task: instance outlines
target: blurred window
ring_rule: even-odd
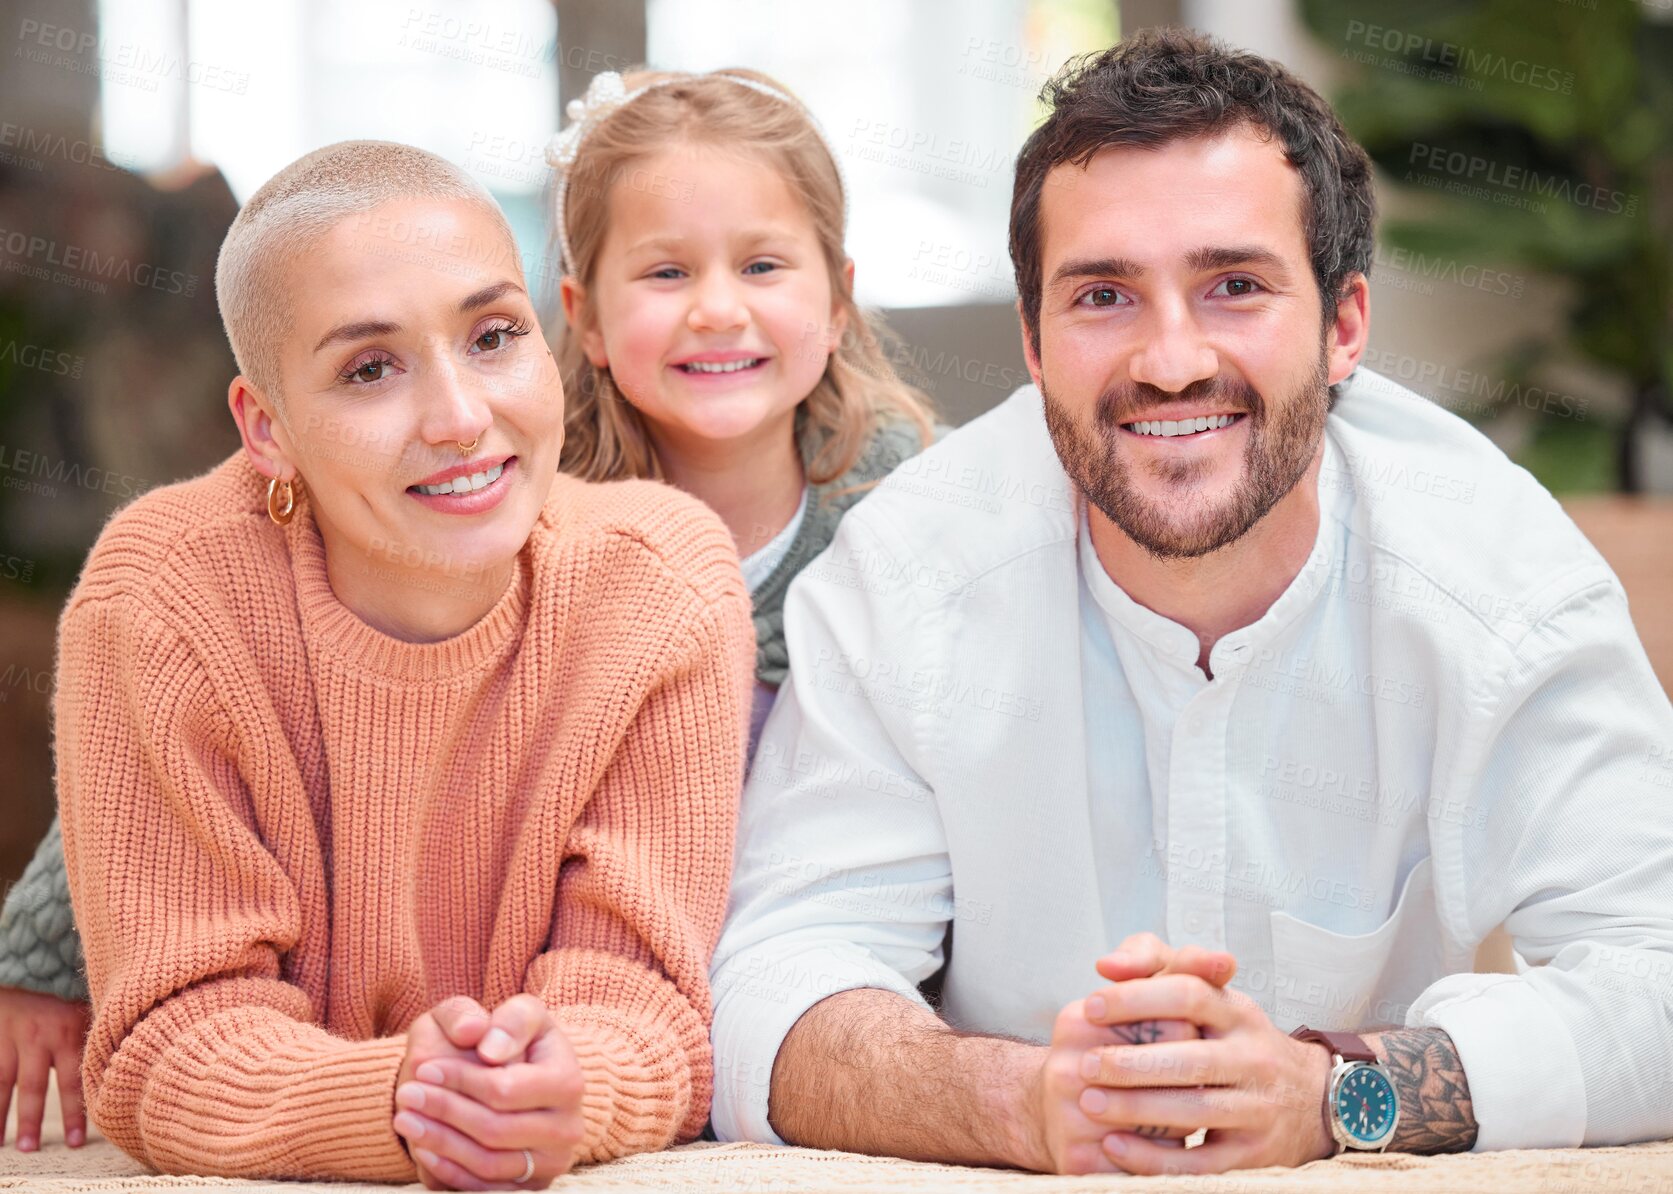
[[[547,175],[543,154],[557,117],[556,15],[550,0],[357,0],[349,5],[320,0],[266,0],[251,4],[209,0],[99,0],[102,140],[112,159],[150,172],[168,169],[191,157],[218,166],[241,202],[281,167],[315,147],[350,138],[388,139],[422,146],[464,167],[493,191],[506,210],[530,265],[544,252],[546,222],[540,199]]]
[[[1007,243],[1007,230],[1015,155],[1041,114],[1036,94],[1072,53],[1108,47],[1117,37],[1114,0],[987,0],[979,5],[950,0],[848,0],[841,4],[784,3],[780,0],[647,0],[647,61],[661,68],[697,71],[744,65],[767,72],[793,90],[821,121],[839,156],[851,193],[848,247],[856,262],[856,290],[866,305],[891,308],[1015,301]]]

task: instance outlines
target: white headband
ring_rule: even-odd
[[[576,160],[584,137],[615,112],[650,91],[662,87],[707,78],[723,79],[785,103],[801,111],[825,145],[837,174],[843,197],[844,225],[847,217],[847,186],[840,159],[831,141],[812,114],[785,92],[756,81],[719,72],[707,75],[682,74],[627,91],[622,76],[615,71],[605,71],[594,77],[583,98],[571,100],[565,110],[571,121],[570,126],[553,136],[545,151],[545,158],[557,175],[554,219],[564,272],[572,272],[576,262],[569,242],[565,221],[565,207],[570,169]]]

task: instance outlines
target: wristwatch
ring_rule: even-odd
[[[1302,1026],[1290,1034],[1295,1039],[1323,1044],[1331,1051],[1333,1062],[1323,1110],[1325,1121],[1338,1146],[1338,1154],[1344,1149],[1383,1151],[1392,1139],[1399,1119],[1399,1099],[1393,1083],[1378,1057],[1360,1036],[1350,1033],[1320,1031]]]

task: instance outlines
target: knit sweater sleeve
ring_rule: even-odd
[[[163,1172],[270,1178],[413,1180],[416,1172],[393,1128],[393,1086],[405,1052],[405,1036],[349,1041],[322,1028],[322,1010],[284,974],[281,959],[324,905],[324,890],[302,891],[273,851],[299,852],[308,828],[296,823],[297,809],[260,807],[240,771],[240,736],[262,717],[254,708],[235,718],[217,695],[210,643],[201,651],[136,598],[121,594],[72,601],[61,622],[54,710],[59,804],[69,884],[86,958],[94,1015],[81,1071],[90,1114],[104,1133],[132,1156]]]
[[[55,996],[68,1002],[84,1002],[88,996],[82,972],[81,946],[73,918],[58,822],[56,817],[18,882],[11,888],[0,911],[0,984]]]
[[[711,1001],[706,972],[724,916],[747,734],[753,648],[748,604],[741,587],[704,611],[688,648],[646,698],[566,843],[549,946],[529,968],[525,988],[545,1001],[575,1048],[585,1079],[583,1113],[586,1131],[577,1160],[598,1161],[693,1139],[706,1121],[712,1092]]]

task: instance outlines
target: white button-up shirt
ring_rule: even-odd
[[[785,607],[792,673],[766,726],[745,793],[730,915],[714,962],[715,1128],[721,1139],[778,1140],[767,1118],[770,1071],[783,1038],[806,1008],[838,990],[876,986],[919,1000],[916,985],[946,963],[941,1014],[957,1027],[1045,1041],[1057,1010],[1102,984],[1092,962],[1137,930],[1235,953],[1236,981],[1284,1030],[1438,1026],[1453,1038],[1469,1080],[1481,1149],[1614,1143],[1673,1135],[1673,709],[1651,673],[1614,575],[1545,490],[1469,425],[1391,382],[1361,369],[1327,420],[1317,541],[1301,571],[1260,620],[1217,641],[1204,677],[1193,632],[1131,601],[1092,552],[1083,505],[1057,459],[1032,387],[908,462],[846,516],[832,545],[792,584]],[[1502,922],[1513,938],[1520,974],[1471,974],[1477,945]]]

